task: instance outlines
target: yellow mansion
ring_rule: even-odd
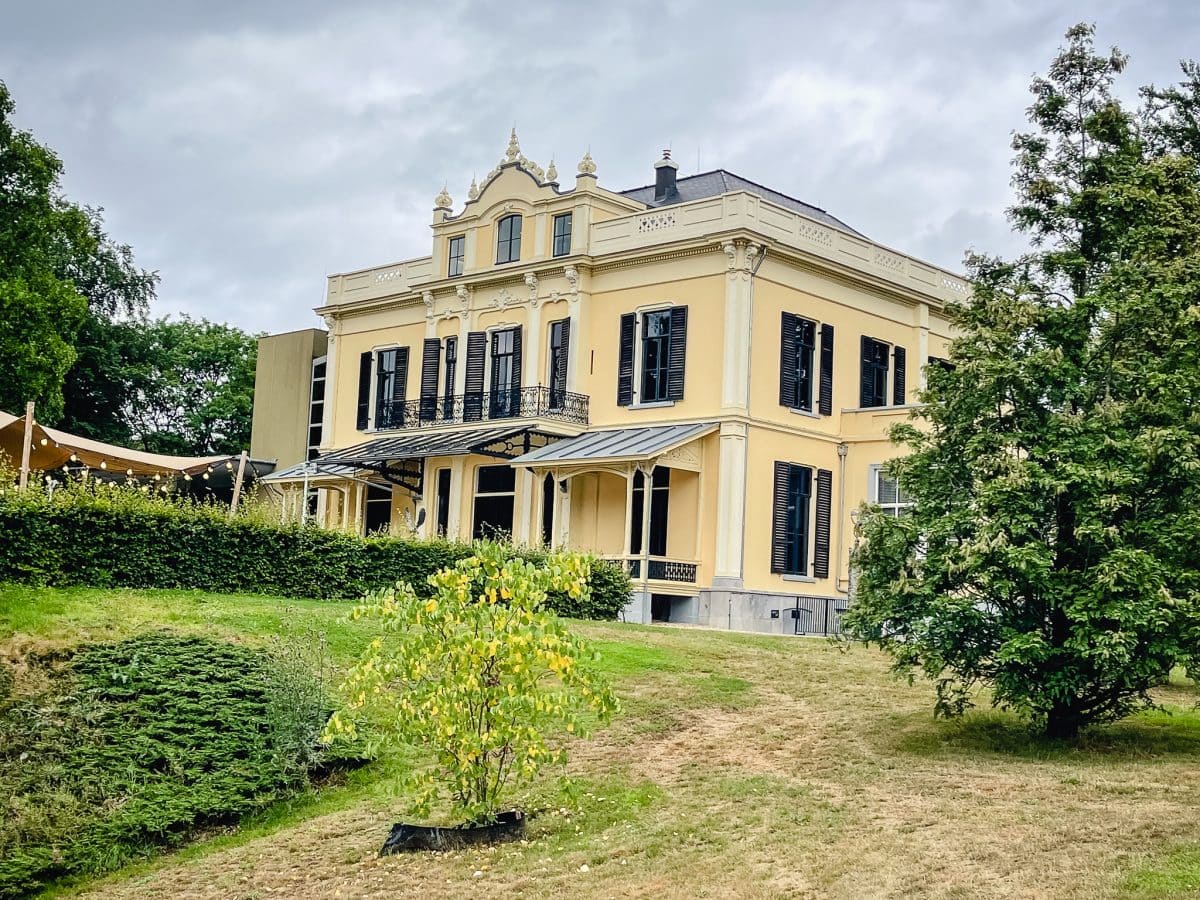
[[[886,438],[888,427],[908,415],[927,366],[945,356],[949,330],[943,308],[968,290],[961,277],[877,244],[826,212],[723,170],[682,177],[668,154],[655,164],[653,184],[619,192],[601,187],[589,154],[568,185],[522,155],[514,132],[505,156],[457,211],[445,189],[434,201],[431,255],[330,277],[321,314],[329,329],[265,337],[260,348],[252,454],[280,462],[269,483],[327,526],[466,539],[501,532],[524,544],[569,545],[624,562],[635,583],[626,619],[683,621],[746,631],[833,631],[846,602],[853,509],[869,499],[900,515],[905,501],[878,466],[896,452]]]

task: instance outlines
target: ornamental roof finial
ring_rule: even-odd
[[[517,160],[521,152],[516,132],[515,124],[511,132],[506,154],[506,160],[511,162]]]
[[[552,158],[546,171],[546,179],[547,183],[557,183],[558,175],[554,160]]]
[[[590,154],[590,149],[579,162],[577,170],[579,175],[595,175],[597,168],[595,163]]]
[[[435,197],[435,209],[442,209],[451,210],[453,205],[452,199],[448,192],[448,185],[444,185],[443,190]]]
[[[479,189],[474,174],[468,190],[468,196],[469,200],[473,201],[477,199],[479,195]]]

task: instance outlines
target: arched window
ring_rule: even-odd
[[[521,215],[510,215],[499,220],[497,224],[497,264],[519,261],[521,253],[521,242],[522,220]]]

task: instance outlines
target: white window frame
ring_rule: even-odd
[[[897,518],[901,517],[903,510],[909,509],[915,505],[915,501],[908,499],[901,501],[901,486],[896,481],[896,492],[897,500],[889,503],[884,503],[879,500],[879,482],[882,477],[890,481],[895,481],[884,473],[885,463],[869,464],[868,471],[868,502],[880,507],[884,511]]]
[[[643,363],[642,342],[643,320],[645,314],[656,312],[668,311],[682,304],[672,301],[664,301],[656,303],[635,307],[634,349],[633,398],[629,408],[634,409],[648,409],[673,407],[677,401],[671,399],[651,401],[641,401],[641,392]]]

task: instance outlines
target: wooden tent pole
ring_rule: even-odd
[[[19,489],[24,491],[28,485],[30,470],[30,456],[32,447],[34,416],[35,402],[29,401],[26,407],[24,430],[24,436],[19,481]]]
[[[230,506],[230,517],[234,516],[236,512],[242,490],[245,471],[248,458],[248,452],[244,449],[240,455]]]

